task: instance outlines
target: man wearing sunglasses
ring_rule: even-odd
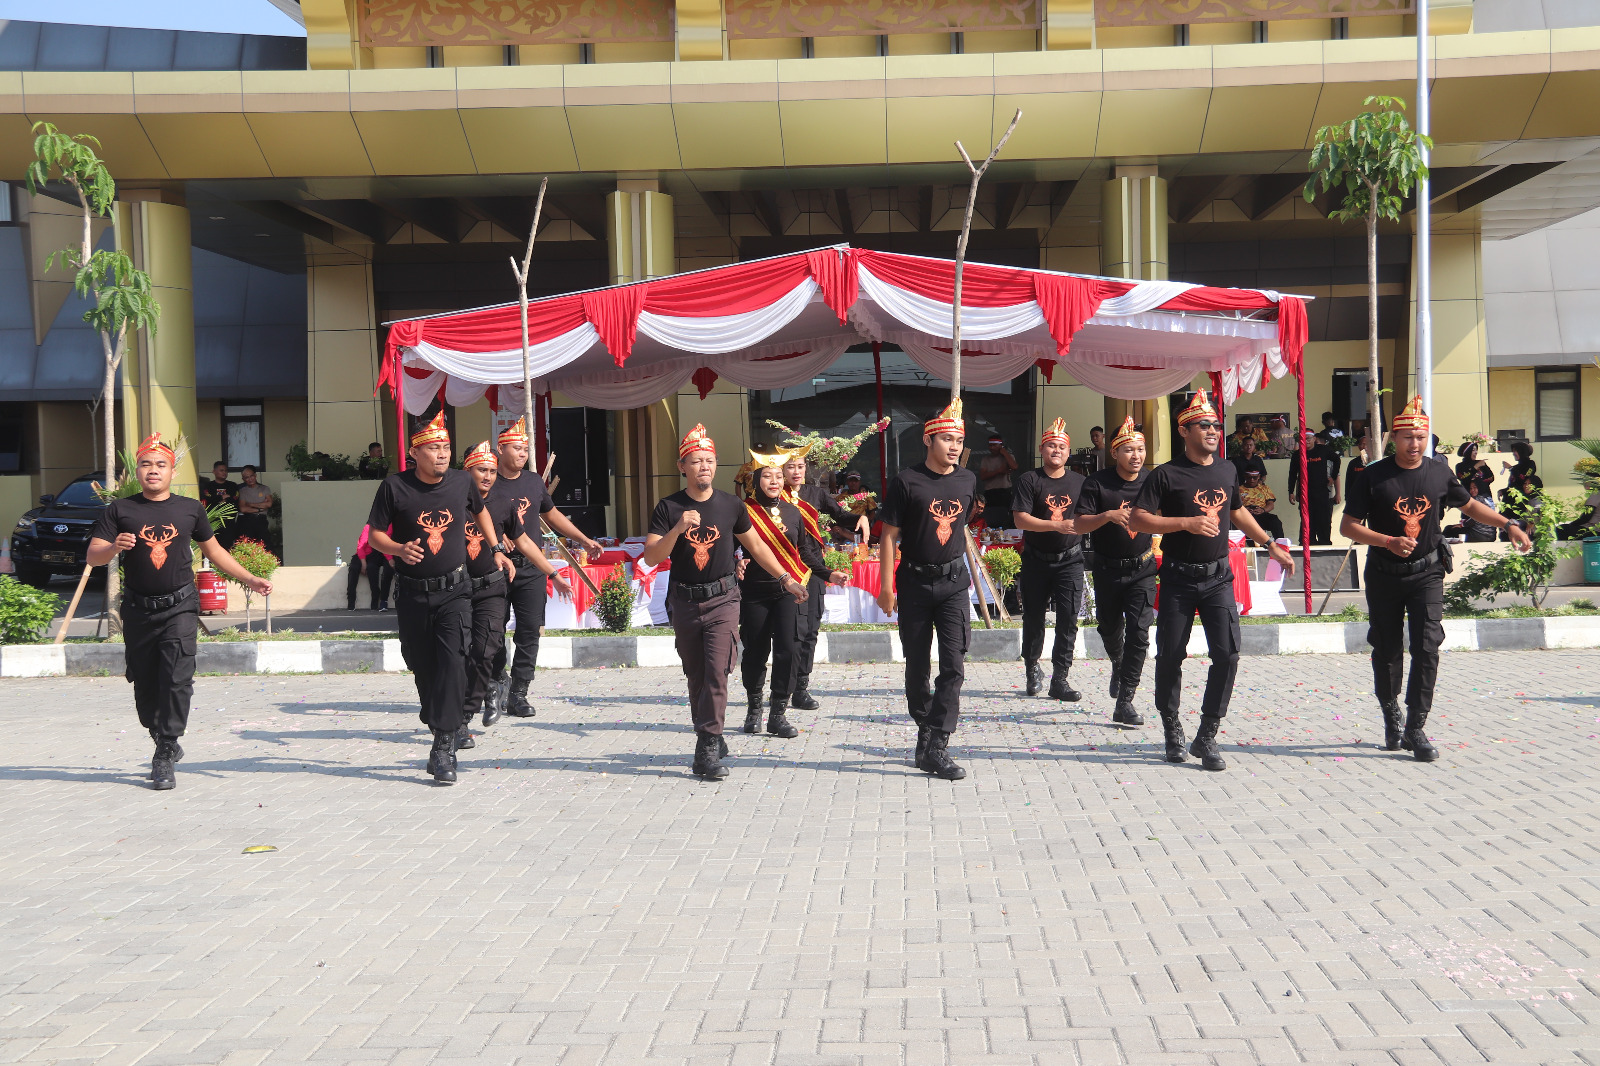
[[[1153,471],[1138,496],[1127,526],[1132,531],[1163,535],[1156,640],[1155,703],[1163,721],[1167,762],[1183,763],[1185,734],[1178,715],[1183,663],[1195,615],[1200,616],[1212,660],[1202,702],[1202,721],[1188,752],[1200,758],[1203,769],[1217,772],[1227,768],[1214,740],[1231,696],[1242,638],[1228,557],[1230,528],[1235,525],[1292,574],[1295,566],[1289,553],[1270,539],[1240,499],[1236,467],[1217,458],[1223,427],[1203,388],[1177,418],[1183,453]]]

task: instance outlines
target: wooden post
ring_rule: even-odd
[[[976,166],[959,140],[954,143],[971,173],[969,193],[958,243],[954,272],[954,293],[952,315],[952,400],[960,399],[962,346],[961,331],[961,315],[963,270],[978,186],[989,165],[993,162],[1017,126],[1023,112],[1019,107],[1004,134],[992,149],[981,166]]]
[[[965,551],[971,578],[975,592],[979,614],[985,629],[993,628],[989,613],[986,607],[984,589],[980,575],[978,559],[973,539],[970,533],[964,531],[965,543]]]
[[[533,250],[548,182],[547,176],[541,182],[524,257],[520,266],[514,257],[509,260],[518,284],[521,333],[522,383],[524,390],[524,423],[531,430],[535,423],[530,368],[527,283]]]
[[[86,564],[64,617],[60,628],[54,640],[55,645],[64,643],[69,625],[73,618],[92,571],[92,566]]]

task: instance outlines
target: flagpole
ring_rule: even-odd
[[[1432,389],[1433,381],[1431,298],[1431,181],[1424,175],[1418,180],[1416,237],[1417,301],[1415,350],[1416,364],[1416,390],[1425,411],[1434,412]],[[1430,134],[1430,106],[1427,62],[1428,56],[1429,22],[1428,2],[1420,2],[1416,5],[1417,43],[1417,130],[1425,137]],[[1430,154],[1425,142],[1421,148],[1422,163],[1428,165]],[[1377,411],[1368,415],[1375,425]]]

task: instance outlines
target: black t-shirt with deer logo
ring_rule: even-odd
[[[1086,479],[1075,471],[1065,468],[1061,476],[1051,478],[1040,468],[1027,471],[1014,481],[1011,511],[1025,513],[1037,518],[1053,521],[1074,516]],[[1057,553],[1079,546],[1082,540],[1081,535],[1025,530],[1023,538],[1026,546],[1042,552]],[[997,526],[1012,516],[985,515],[991,526]]]
[[[1372,463],[1349,478],[1344,513],[1365,522],[1370,529],[1387,536],[1410,536],[1418,542],[1410,557],[1402,557],[1377,547],[1371,549],[1397,561],[1420,558],[1436,550],[1442,540],[1441,525],[1442,512],[1448,508],[1460,508],[1471,500],[1467,489],[1447,465],[1424,458],[1417,468],[1403,469],[1392,456]]]
[[[1076,515],[1095,515],[1118,510],[1125,504],[1131,508],[1136,504],[1139,494],[1151,473],[1150,467],[1142,467],[1133,481],[1125,480],[1114,465],[1098,471],[1086,478]],[[1152,534],[1136,533],[1108,521],[1090,534],[1091,545],[1097,559],[1124,559],[1142,557],[1152,546]]]
[[[1206,563],[1226,558],[1232,511],[1240,507],[1237,470],[1233,463],[1214,457],[1210,464],[1200,465],[1181,454],[1172,460],[1157,467],[1149,476],[1134,503],[1136,508],[1170,518],[1199,517],[1211,512],[1218,518],[1218,533],[1210,538],[1182,531],[1164,534],[1161,545],[1163,555],[1188,563]]]
[[[397,573],[408,578],[423,579],[446,575],[465,564],[468,556],[465,529],[485,504],[469,474],[451,468],[438,483],[428,485],[409,469],[385,478],[375,496],[368,521],[373,530],[389,529],[391,538],[403,544],[420,539],[423,555],[420,562],[411,565],[398,555],[393,558]]]
[[[489,490],[488,499],[504,498],[512,502],[516,517],[525,528],[539,531],[538,517],[552,510],[554,505],[543,480],[538,474],[525,470],[513,479],[499,477]]]
[[[703,502],[692,499],[686,490],[681,490],[659,501],[652,515],[648,531],[652,535],[666,535],[676,526],[684,511],[697,510],[701,520],[699,527],[687,530],[679,536],[670,553],[671,582],[676,585],[696,585],[710,583],[735,572],[735,536],[751,529],[751,521],[742,501],[730,493],[713,489],[709,498]]]
[[[194,583],[192,543],[210,541],[214,535],[201,502],[173,494],[162,500],[150,500],[142,494],[114,500],[102,513],[91,530],[91,538],[114,542],[121,533],[133,533],[138,542],[133,549],[123,552],[121,558],[127,589],[140,596],[163,596]]]
[[[513,550],[512,539],[524,533],[524,527],[518,516],[518,505],[509,497],[496,494],[493,485],[483,501],[497,528],[499,540],[506,543],[508,550]],[[474,520],[469,520],[465,530],[468,573],[475,578],[487,576],[497,570],[494,554]]]
[[[959,466],[947,474],[936,474],[923,462],[899,472],[891,481],[885,496],[881,517],[884,524],[898,527],[900,531],[900,550],[907,562],[924,565],[946,563],[965,555],[965,535],[978,489],[977,475],[971,470]]]

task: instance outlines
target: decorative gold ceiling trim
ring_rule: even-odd
[[[848,0],[842,3],[807,3],[800,0],[724,0],[727,33],[730,39],[762,39],[1003,30],[1033,30],[1041,26],[1040,0]]]
[[[1095,22],[1101,27],[1117,27],[1214,23],[1415,14],[1415,0],[1095,0]]]
[[[668,41],[673,39],[673,12],[670,0],[409,0],[357,0],[359,42],[366,47],[470,45],[511,45],[557,43],[610,43]]]

